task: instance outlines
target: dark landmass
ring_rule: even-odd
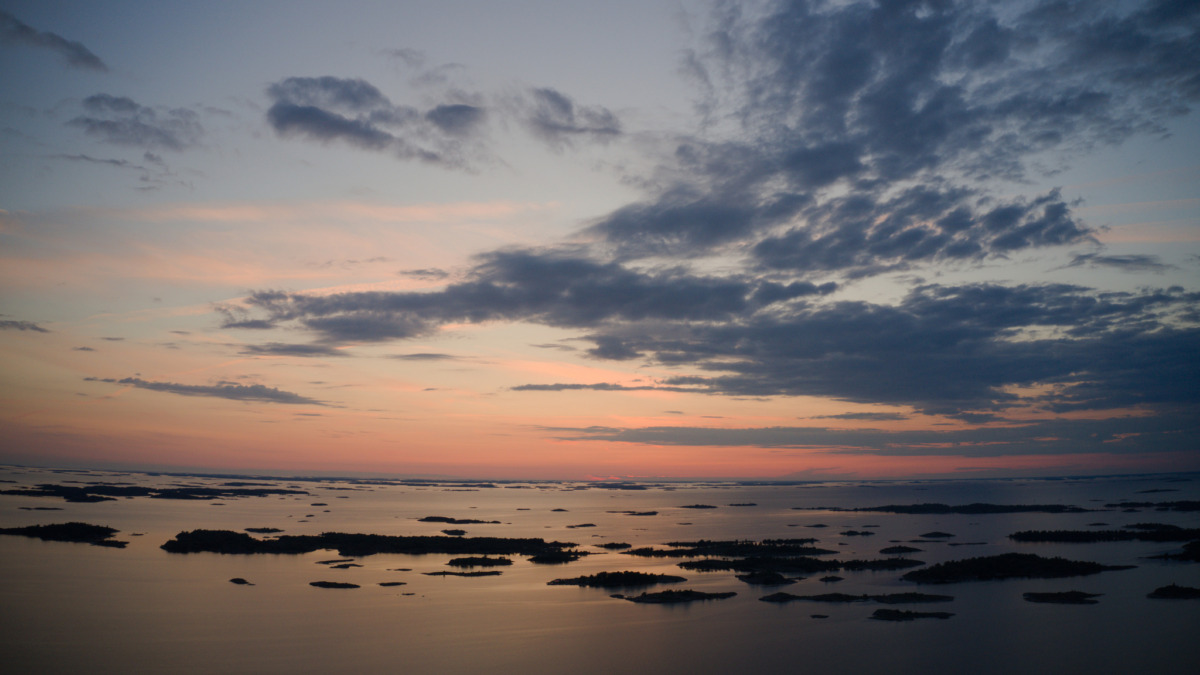
[[[757,503],[732,503],[728,506],[735,507],[752,507],[757,506]]]
[[[762,597],[760,601],[775,603],[782,603],[800,600],[806,601],[834,603],[875,602],[886,604],[905,604],[949,602],[954,600],[954,596],[917,593],[904,593],[873,595],[854,595],[839,593],[833,593],[813,595],[795,595],[784,592],[781,592]]]
[[[243,529],[247,532],[262,534],[267,534],[283,532],[284,530],[278,528],[268,527],[249,527]]]
[[[1124,502],[1105,504],[1107,508],[1119,508],[1124,510],[1152,508],[1159,511],[1193,512],[1200,511],[1200,501],[1175,501],[1173,502]]]
[[[206,552],[230,554],[302,554],[324,549],[336,550],[340,556],[358,557],[382,553],[417,554],[515,554],[532,556],[569,555],[574,559],[583,553],[563,551],[577,545],[572,543],[552,542],[534,538],[505,538],[483,537],[470,538],[437,536],[397,536],[327,532],[319,535],[283,535],[272,539],[260,540],[243,533],[224,530],[194,530],[181,532],[173,539],[163,544],[160,548],[172,553],[191,553]]]
[[[349,562],[330,565],[329,568],[332,569],[342,569],[359,568],[364,566],[357,563]]]
[[[1156,589],[1147,595],[1148,598],[1157,599],[1200,599],[1200,588],[1196,588],[1181,586],[1174,584]]]
[[[54,541],[84,543],[97,546],[117,548],[124,548],[128,543],[111,539],[119,531],[113,528],[78,522],[68,522],[68,523],[7,528],[0,528],[0,534],[31,537],[48,541]]]
[[[486,571],[471,571],[465,572],[443,571],[421,573],[427,576],[446,576],[469,577],[500,576],[503,572],[499,571],[490,570]]]
[[[624,596],[623,599],[636,603],[653,604],[675,604],[706,600],[724,599],[736,596],[736,592],[719,592],[713,593],[697,591],[690,590],[669,590],[653,593],[646,593],[633,597]]]
[[[392,587],[406,585],[407,582],[392,581],[390,582],[380,582],[378,585],[382,587]]]
[[[819,581],[826,583],[834,583],[839,582],[844,580],[844,578],[839,576],[833,575],[820,577]]]
[[[690,505],[681,506],[680,508],[693,509],[715,509],[719,507],[715,506],[716,505],[699,504],[694,504]]]
[[[926,533],[919,535],[920,538],[925,539],[936,539],[951,538],[956,536],[956,535],[949,533],[938,531],[934,531],[932,532]]]
[[[229,580],[232,584],[240,585],[255,585],[242,578],[233,578]]]
[[[1135,493],[1137,494],[1166,493],[1167,492],[1178,492],[1178,489],[1170,488],[1158,488],[1154,489],[1150,489],[1138,491]]]
[[[623,550],[632,548],[632,545],[624,542],[609,542],[601,544],[597,544],[598,547],[611,550]]]
[[[824,555],[834,554],[834,551],[809,546],[816,539],[768,539],[763,541],[737,540],[702,540],[690,542],[668,542],[669,549],[638,548],[624,551],[623,554],[644,557],[782,557]]]
[[[1174,525],[1153,523],[1139,523],[1125,526],[1122,530],[1091,530],[1021,531],[1009,535],[1010,539],[1021,542],[1090,543],[1098,542],[1135,541],[1167,542],[1184,541],[1200,539],[1200,529],[1179,527]]]
[[[1089,593],[1078,591],[1066,591],[1064,592],[1027,592],[1023,594],[1023,598],[1027,601],[1037,603],[1084,605],[1098,604],[1098,601],[1093,599],[1102,595]]]
[[[472,519],[458,519],[440,516],[429,516],[418,519],[418,522],[429,522],[453,524],[500,524],[500,521],[487,521]]]
[[[825,619],[829,618],[829,615],[819,614],[813,614],[809,616],[814,619]]]
[[[876,560],[824,560],[804,556],[799,557],[761,557],[720,560],[710,559],[691,561],[684,561],[677,564],[680,568],[698,571],[731,571],[747,573],[758,571],[774,571],[782,574],[799,575],[845,570],[852,571],[892,571],[925,565],[924,562],[902,558],[892,558]]]
[[[329,560],[317,561],[317,564],[327,565],[331,565],[345,563],[350,563],[355,561],[352,559],[335,559]]]
[[[1168,553],[1155,556],[1151,556],[1151,558],[1158,559],[1174,560],[1190,562],[1200,562],[1200,540],[1189,542],[1183,546],[1183,550],[1179,553]]]
[[[64,510],[60,507],[19,507],[18,506],[19,510],[34,511],[59,511]]]
[[[654,516],[659,513],[656,511],[646,511],[642,512],[626,510],[627,511],[609,511],[606,513],[615,514],[621,514],[635,516]]]
[[[510,566],[514,563],[511,559],[501,557],[497,558],[484,556],[482,557],[468,557],[451,559],[447,564],[453,567],[461,567],[465,568],[474,567],[487,567]]]
[[[1048,558],[1033,554],[1008,553],[1000,555],[945,562],[904,574],[902,579],[918,583],[942,584],[969,581],[997,580],[1013,578],[1055,578],[1090,575],[1105,571],[1130,569],[1134,566],[1109,566],[1087,561],[1073,561],[1058,557]]]
[[[736,579],[752,585],[771,586],[789,585],[795,583],[796,580],[785,577],[777,572],[765,571],[756,571],[745,574],[736,575]]]
[[[551,510],[553,511],[551,512],[568,512],[568,510],[563,508],[556,508]]]
[[[572,562],[589,553],[578,551],[554,550],[549,550],[535,555],[528,558],[529,562],[540,564],[563,564]]]
[[[588,528],[597,526],[593,523],[582,523],[584,524],[569,525],[565,526],[569,529]]]
[[[901,554],[923,552],[922,549],[901,545],[884,548],[879,551],[881,554],[892,555],[897,555]]]
[[[310,586],[321,588],[334,589],[349,589],[360,588],[359,585],[351,583],[326,581],[316,581],[310,582]]]
[[[1023,513],[1083,513],[1091,510],[1075,506],[1065,505],[1003,505],[983,503],[976,503],[954,506],[938,503],[925,503],[906,505],[887,505],[857,508],[821,507],[794,507],[794,510],[815,510],[841,512],[875,512],[905,514],[968,514],[973,515]]]
[[[876,533],[872,532],[863,530],[846,530],[839,533],[842,536],[872,536]]]
[[[446,529],[441,532],[449,536],[462,536],[466,534],[466,530],[458,529]]]
[[[920,612],[903,610],[887,609],[877,609],[869,619],[888,621],[909,621],[924,618],[929,618],[946,619],[951,618],[955,614],[947,612]]]
[[[596,588],[623,588],[647,586],[663,583],[677,583],[686,581],[686,578],[677,576],[629,571],[620,572],[601,572],[596,574],[572,578],[557,579],[550,581],[547,585],[569,585]]]
[[[162,499],[205,500],[220,498],[257,497],[272,495],[310,494],[306,491],[277,488],[191,487],[169,487],[163,488],[108,484],[90,484],[82,487],[70,485],[41,484],[34,488],[3,490],[0,494],[5,494],[36,497],[57,497],[69,502],[89,503],[115,500],[116,497],[146,497]]]

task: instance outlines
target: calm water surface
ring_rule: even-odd
[[[926,516],[794,509],[919,503],[1069,504],[1096,509],[1120,500],[1163,502],[1200,499],[1200,476],[1158,476],[1075,480],[949,481],[748,486],[706,483],[661,485],[638,491],[599,489],[576,483],[503,484],[481,488],[268,480],[272,486],[304,489],[310,494],[189,501],[140,498],[77,505],[53,498],[0,495],[0,527],[79,521],[118,528],[125,550],[0,535],[0,658],[5,672],[196,673],[306,672],[513,673],[719,673],[752,672],[1193,673],[1200,660],[1200,601],[1149,600],[1145,594],[1168,583],[1200,587],[1200,565],[1145,559],[1180,547],[1172,543],[1014,544],[1006,535],[1021,529],[1088,529],[1090,523],[1107,522],[1106,530],[1141,521],[1200,527],[1197,513],[1108,510],[1096,513]],[[879,549],[933,530],[955,533],[949,543],[923,543],[912,557],[929,563],[1014,551],[1139,567],[1068,579],[995,581],[919,587],[899,579],[900,572],[838,572],[846,579],[834,586],[809,578],[782,589],[795,594],[927,592],[955,595],[953,603],[899,607],[954,612],[952,619],[890,623],[868,619],[879,604],[763,603],[757,599],[779,589],[746,585],[728,572],[702,573],[679,570],[673,558],[647,559],[606,552],[594,545],[612,540],[650,547],[681,540],[815,537],[839,559],[880,558]],[[300,555],[169,554],[158,547],[181,531],[201,528],[240,530],[270,525],[298,535],[330,531],[435,536],[445,527],[465,528],[469,536],[532,537],[575,542],[595,554],[566,565],[535,565],[518,555],[499,577],[426,577],[422,572],[446,570],[450,555],[371,555],[355,560],[364,567],[336,570],[316,563],[338,557],[333,550]],[[676,606],[640,605],[609,597],[609,590],[546,586],[553,579],[624,569],[684,575],[689,581],[669,587],[738,593],[735,598]],[[229,479],[9,468],[0,471],[0,489],[69,481],[166,485],[219,485]],[[1102,593],[1096,606],[1029,604],[1022,592],[1066,590]],[[416,521],[430,515],[502,521],[486,525],[449,525]],[[317,579],[360,584],[350,591],[312,588]],[[870,529],[874,536],[842,537],[846,529]],[[659,512],[654,517],[609,513],[626,510]],[[231,585],[232,577],[246,578],[255,586]],[[692,504],[714,504],[715,509],[680,508]],[[379,587],[384,581],[404,581],[404,586]]]

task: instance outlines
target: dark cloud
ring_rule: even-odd
[[[603,106],[579,106],[568,96],[552,88],[535,88],[528,92],[523,111],[525,122],[534,135],[555,148],[570,147],[576,140],[607,141],[621,135],[621,125],[616,115]]]
[[[837,3],[795,0],[752,6],[719,5],[703,47],[686,52],[686,70],[702,87],[700,108],[711,123],[733,121],[741,128],[724,139],[681,137],[659,171],[651,197],[602,217],[591,229],[625,258],[749,250],[755,261],[770,268],[869,275],[923,263],[1003,257],[1023,249],[1083,242],[1091,233],[1057,192],[999,202],[990,199],[989,182],[998,178],[1021,180],[1031,174],[1031,162],[1049,152],[1077,154],[1098,145],[1119,143],[1138,133],[1163,134],[1166,120],[1186,112],[1200,96],[1200,14],[1175,3],[1144,2],[1115,5],[1058,1],[1009,6],[962,2]]]
[[[72,119],[66,124],[83,129],[86,133],[113,144],[143,148],[181,151],[198,144],[204,133],[197,112],[182,108],[153,108],[141,105],[127,97],[119,97],[106,94],[95,94],[83,100],[85,114]]]
[[[458,360],[459,357],[447,354],[437,353],[413,353],[409,354],[399,354],[389,355],[389,358],[411,361],[437,361]]]
[[[655,445],[822,449],[832,453],[904,456],[987,456],[1110,453],[1190,452],[1195,449],[1190,442],[1200,430],[1200,425],[1194,418],[1172,416],[1168,417],[1130,417],[1099,420],[1040,420],[983,428],[948,430],[885,431],[872,429],[850,430],[815,427],[719,428],[701,427],[670,427],[620,428],[596,427],[572,429],[550,428],[544,429],[564,440],[585,440]]]
[[[441,104],[423,113],[414,107],[394,104],[375,86],[361,79],[325,76],[321,77],[291,77],[270,85],[266,93],[273,103],[267,112],[267,122],[282,137],[299,137],[322,142],[343,142],[364,150],[387,151],[402,159],[421,161],[453,168],[464,168],[487,155],[486,151],[480,144],[466,142],[478,132],[486,116],[483,108],[459,102]]]
[[[900,413],[880,412],[860,412],[856,413],[847,413],[832,415],[817,416],[813,419],[837,419],[861,421],[900,421],[908,419],[908,416]]]
[[[338,357],[348,355],[343,351],[326,345],[310,344],[290,344],[273,342],[259,345],[248,345],[243,348],[242,353],[252,355],[277,356],[322,357]]]
[[[423,269],[403,270],[397,273],[400,275],[417,278],[433,280],[440,280],[448,278],[451,275],[447,271],[436,268],[421,268]]]
[[[453,104],[451,105],[440,105],[425,113],[425,118],[447,134],[458,136],[472,133],[485,117],[485,112],[483,108],[464,104]]]
[[[88,378],[84,381],[95,381],[130,386],[141,389],[187,396],[212,397],[243,401],[252,401],[287,404],[318,405],[328,405],[320,401],[289,392],[259,384],[245,385],[222,381],[212,385],[189,385],[167,382],[155,382],[133,377],[120,379],[106,378]]]
[[[1030,422],[997,434],[904,436],[901,445],[886,445],[883,431],[817,429],[728,432],[731,446],[774,435],[791,443],[917,454],[936,445],[975,455],[1028,443],[1058,452],[1104,451],[1107,447],[1146,448],[1186,428],[1179,421],[1199,411],[1200,295],[1177,287],[1117,293],[1060,284],[908,282],[907,295],[890,302],[847,301],[854,280],[897,270],[938,273],[938,264],[964,266],[1013,258],[1022,252],[1096,242],[1070,198],[1058,190],[1021,193],[1044,159],[1053,162],[1140,134],[1156,134],[1200,97],[1200,12],[1179,3],[1032,2],[1009,6],[955,1],[851,3],[794,1],[719,7],[704,43],[686,54],[688,76],[700,86],[704,125],[693,135],[656,137],[659,165],[632,183],[646,190],[640,198],[595,220],[572,248],[499,250],[481,255],[456,281],[426,292],[359,292],[317,296],[264,289],[222,312],[226,326],[305,330],[318,346],[427,337],[453,323],[524,322],[575,330],[589,358],[647,363],[671,374],[649,384],[529,383],[512,388],[524,392],[663,390],[732,397],[816,396],[995,425],[1030,412],[1138,409],[1128,438],[1098,422]],[[292,77],[269,90],[276,106],[298,118],[276,125],[278,131],[389,151],[418,140],[431,152],[474,131],[493,110],[462,98],[424,111],[394,105],[373,86],[358,80]],[[547,88],[527,91],[503,108],[554,148],[625,135],[615,114]],[[1155,256],[1078,254],[1069,263],[1135,271],[1162,271],[1167,267]],[[887,422],[907,418],[901,413],[850,413],[829,419]],[[403,275],[450,280],[443,270],[411,270]]]
[[[1161,274],[1176,267],[1175,266],[1163,263],[1159,256],[1142,254],[1112,255],[1106,255],[1098,253],[1076,254],[1065,267],[1101,267],[1130,272],[1153,272]]]
[[[82,346],[78,347],[74,347],[73,350],[76,351],[81,351],[92,352],[96,351],[95,349],[90,347],[85,346]]]
[[[17,320],[0,320],[0,330],[12,330],[29,331],[41,333],[49,333],[50,331],[40,326],[33,322]]]
[[[107,72],[108,68],[103,61],[80,42],[68,40],[54,33],[46,31],[39,31],[22,22],[6,11],[0,10],[0,37],[6,41],[16,42],[48,49],[55,52],[65,59],[69,66],[80,68]]]

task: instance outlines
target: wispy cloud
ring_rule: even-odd
[[[244,385],[225,381],[210,385],[190,385],[177,383],[149,381],[134,377],[120,379],[88,377],[85,381],[103,382],[133,387],[146,390],[179,395],[221,398],[231,400],[303,405],[329,405],[321,401],[290,392],[258,384]]]
[[[8,12],[0,10],[0,39],[50,50],[63,57],[69,66],[88,70],[107,71],[108,67],[101,59],[80,42],[69,40],[49,31],[40,31],[22,22]]]

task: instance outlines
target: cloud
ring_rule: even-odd
[[[814,419],[837,419],[863,421],[900,421],[908,419],[908,416],[900,413],[878,412],[859,412],[855,413],[847,413],[832,415],[815,416]]]
[[[1057,191],[997,201],[991,193],[995,180],[1026,180],[1034,161],[1051,153],[1077,155],[1098,145],[1115,145],[1137,134],[1163,134],[1167,120],[1187,112],[1200,96],[1200,74],[1195,53],[1200,31],[1196,12],[1159,3],[1129,3],[1102,7],[1076,2],[1047,2],[1008,6],[972,3],[840,3],[796,1],[718,7],[702,43],[685,54],[685,70],[702,86],[700,108],[713,129],[734,130],[673,137],[645,199],[613,211],[590,228],[621,257],[694,256],[747,251],[764,268],[864,276],[940,261],[1005,257],[1021,250],[1089,241],[1093,234]]]
[[[276,133],[285,138],[297,137],[322,142],[342,142],[364,150],[389,152],[400,159],[421,161],[450,168],[467,168],[471,163],[487,158],[486,149],[479,143],[467,142],[477,135],[486,117],[484,108],[460,102],[447,102],[422,113],[415,107],[394,104],[378,88],[362,79],[323,76],[319,77],[291,77],[269,85],[267,95],[273,102],[267,112],[267,120]]]
[[[436,361],[457,360],[461,358],[453,355],[438,353],[412,353],[408,354],[397,354],[389,355],[388,358],[411,361]]]
[[[43,333],[49,333],[50,331],[40,326],[33,322],[16,320],[0,320],[0,330],[12,330],[29,331]]]
[[[639,198],[592,221],[570,247],[498,250],[483,254],[452,283],[424,292],[353,292],[322,295],[263,290],[251,294],[226,323],[306,331],[318,345],[425,338],[454,325],[515,321],[576,330],[588,358],[639,362],[672,371],[653,384],[529,383],[514,391],[621,391],[655,389],[714,396],[814,396],[988,423],[1024,414],[1131,409],[1163,418],[1200,408],[1194,345],[1200,342],[1199,294],[1176,288],[1115,292],[1061,284],[908,282],[906,295],[890,302],[851,301],[857,280],[900,270],[938,275],[947,262],[960,268],[1096,240],[1074,203],[1058,189],[1026,190],[1042,159],[1065,159],[1142,134],[1156,135],[1200,97],[1200,12],[1155,3],[1089,4],[1067,1],[1006,6],[965,2],[848,3],[795,1],[718,7],[704,41],[685,55],[693,81],[700,83],[704,124],[692,134],[638,134],[637,144],[658,159],[652,170],[629,181],[644,191]],[[464,108],[436,114],[395,106],[366,82],[302,78],[277,91],[276,103],[311,107],[339,118],[313,125],[312,137],[373,146],[376,132],[399,139],[410,125],[427,125],[437,139],[476,114]],[[498,114],[517,115],[537,137],[555,148],[625,136],[617,116],[606,108],[582,106],[555,88],[524,91]],[[1142,271],[1163,270],[1155,257],[1087,254],[1070,263]],[[902,418],[876,414],[843,419],[886,421]]]
[[[22,22],[6,11],[0,10],[0,37],[7,41],[16,42],[48,49],[55,52],[65,59],[68,65],[78,68],[102,71],[107,71],[108,67],[102,60],[81,43],[68,40],[54,33],[46,31],[39,31]]]
[[[1097,253],[1089,254],[1075,254],[1070,262],[1063,268],[1080,267],[1103,267],[1128,272],[1154,272],[1160,274],[1177,267],[1173,265],[1163,263],[1159,257],[1155,255],[1138,254],[1116,255],[1105,255]]]
[[[107,94],[95,94],[84,99],[83,106],[85,114],[72,119],[66,124],[83,129],[88,134],[112,144],[151,149],[162,149],[181,151],[198,144],[204,133],[197,112],[182,108],[153,108],[139,104],[130,98],[114,96]],[[151,154],[147,157],[158,157]]]
[[[228,382],[219,382],[213,385],[190,385],[167,382],[154,382],[132,377],[120,379],[88,377],[84,381],[95,381],[130,386],[141,389],[187,396],[211,397],[242,401],[251,401],[286,404],[313,405],[327,405],[326,403],[297,394],[259,384],[245,385]]]
[[[339,357],[348,355],[343,351],[326,345],[304,344],[290,344],[273,342],[259,345],[248,345],[243,348],[242,353],[250,355],[275,356],[324,357]]]
[[[527,91],[527,98],[523,102],[523,113],[525,123],[534,135],[554,148],[570,147],[577,140],[587,140],[605,142],[621,135],[621,125],[616,115],[603,106],[579,106],[568,96],[552,88],[535,88]]]
[[[769,427],[747,428],[672,427],[615,428],[605,427],[544,429],[564,440],[614,442],[665,446],[742,447],[813,449],[840,454],[864,454],[894,456],[971,456],[975,457],[1099,453],[1191,452],[1190,440],[1200,429],[1195,419],[1182,416],[1164,417],[1125,417],[1100,420],[1042,420],[973,429],[893,431],[869,429],[845,430],[820,427]]]

